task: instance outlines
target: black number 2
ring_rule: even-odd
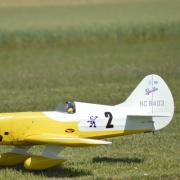
[[[105,117],[109,117],[108,124],[107,122],[106,128],[113,128],[114,126],[115,125],[111,124],[113,117],[111,113],[112,112],[105,112],[104,115],[105,113]]]

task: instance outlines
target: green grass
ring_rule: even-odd
[[[34,172],[25,171],[23,166],[11,167],[0,167],[0,179],[97,179],[180,179],[180,173],[180,125],[179,121],[180,115],[180,37],[180,18],[178,1],[165,1],[160,1],[128,3],[115,5],[101,5],[61,6],[55,7],[51,6],[37,7],[0,7],[0,108],[0,112],[23,111],[35,111],[54,110],[59,103],[71,100],[114,105],[124,101],[143,77],[148,74],[155,73],[163,77],[169,86],[173,94],[175,102],[175,114],[172,123],[166,128],[154,134],[149,134],[126,136],[108,139],[114,143],[110,146],[104,146],[93,148],[66,148],[61,155],[69,160],[62,165],[46,171]],[[31,151],[39,152],[41,148],[37,147]],[[2,146],[0,151],[4,152],[8,149]]]
[[[117,25],[127,26],[127,27],[138,24],[142,24],[157,23],[161,23],[176,22],[180,20],[179,18],[180,12],[179,13],[180,4],[178,0],[166,1],[158,0],[155,2],[143,2],[115,4],[86,5],[68,6],[51,6],[29,7],[0,7],[0,22],[1,20],[0,28],[9,31],[20,30],[45,29],[68,28],[74,27],[81,28],[87,27],[92,29],[94,25],[105,26]]]
[[[114,145],[94,148],[77,148],[79,149],[67,148],[62,155],[70,160],[63,165],[43,172],[26,172],[21,166],[17,168],[1,168],[0,173],[2,178],[11,177],[10,179],[29,178],[34,178],[38,179],[45,178],[53,178],[61,177],[82,179],[87,178],[104,178],[123,179],[132,178],[136,179],[144,177],[147,178],[177,179],[180,177],[179,168],[180,147],[179,140],[180,95],[179,89],[180,83],[179,77],[180,77],[179,61],[180,53],[179,49],[180,45],[180,41],[176,40],[170,41],[166,41],[130,43],[94,44],[74,46],[72,45],[39,49],[30,48],[28,49],[5,50],[0,53],[0,69],[1,73],[0,84],[0,109],[4,112],[10,111],[49,110],[53,110],[59,102],[63,102],[69,99],[73,100],[107,104],[117,104],[123,101],[130,93],[144,76],[151,73],[156,73],[162,76],[167,82],[171,89],[174,96],[176,108],[174,119],[168,127],[154,135],[150,134],[119,137],[112,139]],[[37,148],[32,151],[37,151]]]
[[[69,43],[89,42],[103,41],[108,39],[113,41],[126,40],[145,40],[167,38],[165,39],[180,38],[179,34],[180,30],[180,4],[178,0],[166,1],[159,0],[154,2],[142,1],[134,3],[133,2],[127,3],[108,4],[90,5],[62,6],[19,7],[0,7],[0,47],[13,47],[38,46],[66,44]]]

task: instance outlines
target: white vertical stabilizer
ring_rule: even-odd
[[[174,112],[174,103],[172,95],[168,87],[165,82],[160,76],[152,74],[145,77],[139,84],[123,104],[120,104],[123,106],[128,108],[128,116],[148,116],[152,116],[153,126],[154,130],[158,130],[163,128],[169,124],[172,119]]]

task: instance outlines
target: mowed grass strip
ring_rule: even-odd
[[[136,3],[114,4],[89,5],[69,6],[63,6],[31,7],[14,7],[0,8],[0,48],[11,47],[41,46],[53,45],[57,46],[62,44],[83,42],[88,43],[100,41],[120,41],[124,40],[127,41],[166,39],[176,39],[180,37],[179,33],[180,31],[180,10],[179,12],[180,5],[179,1],[165,1],[149,2],[141,1]]]
[[[52,5],[50,6],[65,5],[69,5],[67,6],[74,5],[84,5],[96,4],[110,4],[114,3],[118,4],[127,3],[135,3],[144,2],[148,3],[150,1],[146,0],[30,0],[32,1],[24,0],[9,0],[3,1],[5,0],[0,0],[0,6],[3,7],[11,7],[28,6],[47,6]],[[168,1],[166,0],[150,0],[153,1]]]

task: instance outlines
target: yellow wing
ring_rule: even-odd
[[[51,144],[63,146],[70,146],[74,147],[89,146],[106,145],[111,144],[111,142],[100,140],[86,138],[72,137],[74,136],[68,137],[64,137],[60,135],[54,134],[38,134],[34,135],[26,136],[25,141],[31,144]]]

